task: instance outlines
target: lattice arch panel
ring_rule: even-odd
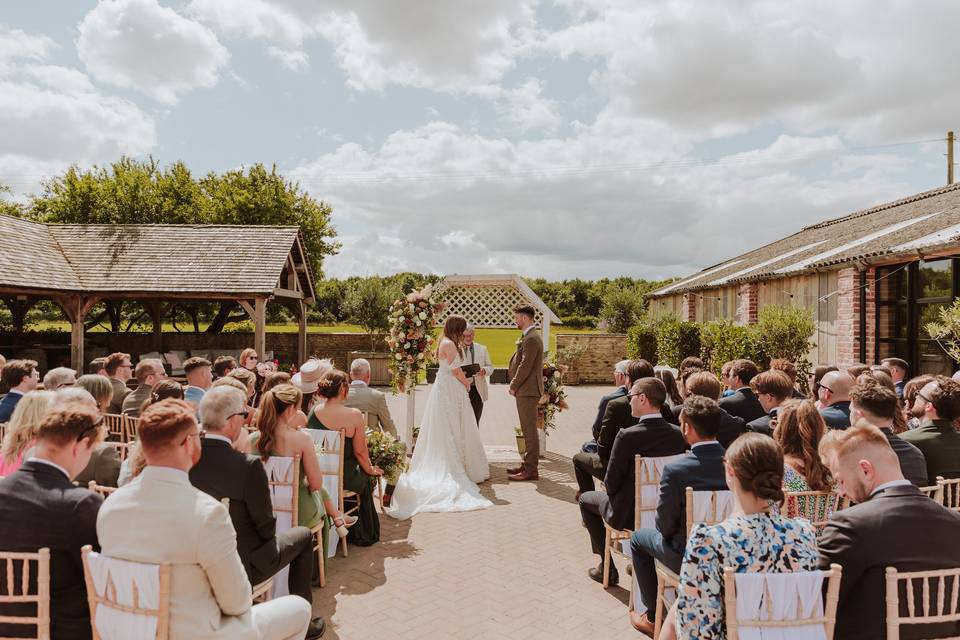
[[[473,286],[455,285],[442,289],[442,297],[447,306],[440,321],[453,314],[463,315],[469,323],[481,328],[494,328],[515,327],[513,308],[519,303],[532,304],[537,310],[536,321],[542,326],[543,312],[530,300],[517,289],[510,286]]]

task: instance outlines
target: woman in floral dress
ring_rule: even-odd
[[[783,452],[785,465],[783,483],[783,488],[786,492],[831,491],[835,488],[829,469],[822,462],[818,452],[820,442],[826,431],[826,426],[814,403],[809,400],[789,400],[779,407],[774,435]],[[797,497],[788,498],[784,506],[784,514],[788,517],[807,517],[819,522],[827,520],[836,508],[835,500],[820,498]],[[806,505],[808,500],[818,500],[816,505]]]
[[[735,440],[726,451],[725,460],[726,481],[734,495],[734,510],[729,518],[716,525],[695,524],[687,544],[680,575],[679,597],[666,618],[661,638],[720,640],[725,639],[723,569],[730,566],[737,572],[786,572],[815,570],[819,561],[813,526],[805,520],[789,519],[771,511],[771,505],[782,503],[784,496],[782,488],[784,463],[783,455],[777,443],[763,434],[747,433]]]

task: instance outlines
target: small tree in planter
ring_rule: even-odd
[[[948,356],[956,362],[960,362],[960,298],[950,306],[939,310],[939,322],[929,322],[924,325],[925,331],[935,340]]]
[[[399,295],[399,291],[393,290],[380,278],[365,278],[357,281],[348,289],[344,303],[344,307],[351,321],[361,326],[368,332],[371,342],[370,351],[375,350],[377,342],[387,331],[390,326],[390,318],[383,313],[390,305],[392,300]]]
[[[644,302],[642,294],[633,287],[619,286],[614,285],[609,287],[603,297],[600,313],[600,319],[605,321],[610,331],[616,333],[626,333],[642,313],[644,308]]]
[[[566,370],[563,374],[563,382],[569,384],[577,384],[579,381],[579,374],[576,369],[576,365],[587,350],[587,345],[579,340],[572,340],[568,345],[557,349],[556,361],[558,365],[565,366]]]

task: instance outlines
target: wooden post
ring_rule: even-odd
[[[948,131],[947,138],[947,184],[951,186],[954,182],[954,131]]]
[[[405,427],[402,436],[402,440],[407,446],[407,450],[410,451],[413,439],[413,431],[415,419],[415,406],[416,382],[408,390],[406,396],[406,414]]]
[[[546,313],[544,313],[542,317],[542,329],[541,333],[544,347],[544,352],[549,351],[550,345],[550,323]]]
[[[163,318],[169,307],[162,302],[150,301],[139,302],[146,310],[151,319],[152,327],[151,347],[153,351],[163,354],[163,330],[162,326]]]
[[[266,299],[259,297],[255,299],[254,308],[254,325],[255,329],[254,342],[254,347],[262,361],[265,357],[264,354],[266,349],[265,338],[265,329],[266,319],[265,315],[266,307]]]
[[[53,299],[60,305],[71,324],[71,367],[80,374],[85,370],[84,353],[85,328],[84,324],[85,318],[90,309],[99,299],[95,297],[88,298],[78,295],[70,295]]]
[[[298,367],[307,360],[307,330],[306,305],[302,299],[297,301],[298,313],[298,348],[297,346],[298,360],[297,365]]]

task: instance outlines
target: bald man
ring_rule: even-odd
[[[848,373],[844,371],[833,371],[825,374],[821,380],[818,392],[821,408],[820,412],[828,428],[844,430],[850,426],[850,393],[856,383],[855,379]]]

